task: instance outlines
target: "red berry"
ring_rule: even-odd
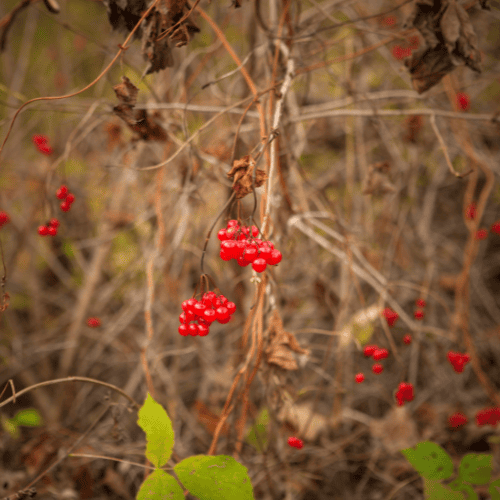
[[[254,225],[252,225],[251,229],[251,233],[254,238],[258,236],[259,232],[259,229]]]
[[[179,315],[179,321],[181,324],[185,324],[189,323],[185,312],[184,312]]]
[[[476,417],[476,424],[479,426],[490,424],[488,425],[496,426],[500,419],[500,408],[496,407],[491,408],[486,408],[477,412]]]
[[[491,227],[491,232],[495,233],[500,235],[500,221],[496,221]]]
[[[414,398],[414,394],[413,385],[409,383],[401,382],[398,387],[398,389],[395,395],[399,406],[402,406],[405,401],[411,402]]]
[[[194,314],[195,310],[194,311],[194,307],[198,302],[195,298],[191,298],[186,301],[183,302],[183,307],[182,307],[185,312],[189,312],[188,311]]]
[[[242,266],[240,267],[245,267],[251,264],[249,263],[251,262],[247,261],[243,256],[241,258],[240,256],[237,260],[238,265]]]
[[[74,194],[70,193],[68,193],[68,194],[65,201],[69,204],[71,205],[75,200],[75,198]]]
[[[425,300],[424,300],[420,298],[416,300],[416,306],[420,308],[424,308],[426,305],[426,304]]]
[[[407,334],[403,337],[403,342],[408,345],[411,344],[412,340],[412,339],[411,335]]]
[[[56,192],[56,196],[57,198],[62,200],[66,198],[68,193],[68,189],[66,185],[61,185],[59,189]]]
[[[470,220],[474,220],[476,217],[477,212],[476,205],[475,203],[472,203],[468,205],[465,212],[465,217]]]
[[[303,441],[295,437],[289,437],[288,440],[288,445],[295,448],[300,449],[303,447]]]
[[[227,234],[227,232],[225,228],[219,230],[217,235],[219,240],[222,241],[228,240],[229,238]]]
[[[57,235],[57,227],[51,226],[50,225],[47,229],[48,235],[53,236]]]
[[[187,326],[187,328],[188,334],[192,336],[197,336],[199,332],[198,330],[199,326],[199,325],[192,323]]]
[[[262,258],[259,257],[253,261],[252,266],[253,270],[260,273],[261,272],[262,272],[266,269],[267,265],[266,261]]]
[[[460,92],[459,91],[456,95],[456,99],[457,107],[463,110],[467,110],[469,108],[470,102],[470,98],[468,94]]]
[[[244,259],[250,263],[254,261],[254,260],[258,258],[258,250],[256,247],[252,246],[247,246],[244,251],[243,255]]]
[[[206,305],[201,302],[197,302],[194,306],[193,308],[193,312],[198,316],[203,317],[204,313],[204,312],[207,308]]]
[[[260,258],[264,259],[268,264],[272,254],[272,250],[273,251],[267,244],[263,244],[260,248],[259,257]]]
[[[422,320],[424,317],[424,311],[419,309],[418,309],[414,312],[414,316],[416,320]]]
[[[452,365],[455,372],[462,373],[464,369],[466,363],[470,361],[470,356],[465,353],[463,355],[457,352],[449,351],[447,355],[448,359]]]
[[[4,225],[10,222],[10,218],[8,214],[6,212],[2,211],[0,213],[0,228]]]
[[[388,27],[392,26],[396,23],[396,19],[395,16],[391,15],[389,15],[382,20],[382,24]]]
[[[48,227],[43,225],[42,225],[38,227],[38,234],[42,236],[44,236],[48,235]]]
[[[219,297],[220,302],[221,300],[222,305],[225,305],[228,301],[228,300],[222,293]]]
[[[216,318],[216,314],[215,310],[210,308],[211,309],[206,309],[203,314],[203,319],[205,319],[208,323],[212,323]]]
[[[52,218],[50,221],[49,225],[53,227],[59,227],[60,223],[60,221],[56,218]]]
[[[386,319],[389,327],[393,327],[399,317],[398,313],[389,308],[385,308],[382,312],[382,314]]]
[[[280,251],[276,249],[273,249],[271,253],[271,255],[268,261],[268,264],[272,265],[276,265],[280,263],[282,259],[282,255]]]
[[[411,48],[404,48],[399,45],[397,45],[393,47],[392,52],[393,56],[397,59],[400,60],[405,58],[411,56]]]
[[[219,306],[215,311],[217,320],[222,323],[230,317],[227,307],[223,306]]]
[[[92,328],[95,328],[100,326],[101,324],[101,322],[99,318],[95,317],[89,317],[87,320],[87,325]]]
[[[380,374],[383,370],[384,369],[382,365],[378,363],[377,363],[372,366],[372,371],[376,374]]]
[[[209,331],[209,327],[205,325],[201,324],[199,325],[198,326],[198,335],[203,337],[204,336],[208,335]]]
[[[457,428],[462,426],[466,424],[468,421],[467,417],[463,414],[459,412],[457,412],[449,416],[448,421],[449,426],[453,428]]]
[[[232,258],[232,257],[227,251],[221,250],[220,251],[220,256],[222,260],[226,261],[230,261]]]
[[[487,238],[488,232],[486,229],[481,229],[476,232],[475,237],[478,240],[483,240]]]
[[[60,205],[61,210],[64,212],[68,212],[70,210],[71,206],[71,204],[66,201],[68,200],[64,200]]]
[[[229,228],[234,227],[239,227],[238,221],[236,220],[229,220],[227,224],[228,229]]]
[[[233,315],[236,310],[236,306],[234,302],[232,302],[228,301],[225,305],[226,309],[227,308],[229,315]]]
[[[356,383],[362,383],[364,381],[365,377],[363,373],[358,373],[357,375],[356,373],[355,379]]]
[[[243,253],[246,247],[246,242],[245,242],[241,240],[237,241],[233,250],[233,254],[235,259],[239,259],[243,257]]]
[[[366,357],[371,357],[378,348],[378,346],[374,345],[368,345],[364,348],[363,352]]]
[[[389,351],[386,349],[376,349],[373,354],[373,359],[377,361],[383,359],[387,358],[389,354]]]
[[[188,327],[186,324],[181,324],[178,328],[178,330],[179,334],[183,336],[187,336],[189,334]]]

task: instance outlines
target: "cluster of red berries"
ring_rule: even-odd
[[[4,225],[10,222],[10,218],[9,216],[6,212],[2,211],[0,211],[0,228]]]
[[[414,312],[414,316],[416,320],[422,320],[424,317],[424,311],[422,310],[426,305],[426,304],[425,300],[421,299],[417,299],[416,302],[416,306],[420,309],[415,310]]]
[[[59,220],[56,218],[54,218],[50,220],[50,222],[46,225],[42,225],[38,227],[38,234],[42,236],[53,236],[57,235],[58,229],[58,228],[60,224]]]
[[[40,152],[46,155],[50,155],[53,151],[53,150],[48,143],[48,139],[47,136],[39,134],[35,134],[32,138],[33,142],[37,148]]]
[[[194,298],[186,300],[182,303],[183,312],[179,317],[180,325],[178,329],[179,334],[183,336],[204,336],[208,335],[210,326],[215,320],[222,324],[228,323],[231,319],[236,309],[236,305],[230,301],[222,294],[218,296],[213,292],[204,293],[200,301]]]
[[[462,373],[464,369],[466,363],[470,361],[470,357],[467,353],[463,354],[457,352],[449,351],[447,355],[448,359],[453,367],[454,371],[458,373]]]
[[[261,273],[266,269],[267,265],[277,265],[282,259],[282,255],[280,251],[274,248],[273,243],[256,238],[259,232],[256,226],[249,227],[245,226],[240,226],[236,220],[229,220],[226,227],[218,231],[218,238],[221,242],[220,247],[220,256],[225,262],[235,258],[240,266],[245,267],[251,264],[254,271]]]
[[[414,399],[414,389],[412,384],[410,383],[401,382],[398,387],[398,389],[395,395],[397,402],[398,406],[402,406],[406,400],[408,403]]]
[[[303,448],[303,441],[300,439],[296,437],[289,437],[288,440],[288,445],[295,448],[299,449]]]
[[[388,350],[384,348],[380,348],[376,345],[366,345],[363,351],[366,357],[372,357],[375,361],[379,361],[387,358],[389,354]],[[379,363],[375,363],[372,367],[372,371],[376,374],[382,373],[383,369],[383,365]],[[355,379],[357,383],[361,383],[364,379],[364,377],[357,377],[363,374],[358,374]]]
[[[396,322],[399,318],[399,317],[398,313],[389,308],[385,308],[382,312],[382,317],[383,315],[386,319],[389,327],[393,327]]]
[[[481,426],[489,424],[495,427],[500,420],[500,408],[496,407],[491,408],[486,408],[477,412],[476,417],[476,425]]]
[[[89,317],[87,320],[87,325],[91,328],[96,328],[100,326],[101,326],[101,322],[99,318],[95,317]]]
[[[56,197],[61,200],[64,200],[60,205],[61,210],[64,212],[68,212],[70,209],[72,204],[75,200],[74,194],[70,193],[66,185],[61,185],[59,189],[56,192]]]

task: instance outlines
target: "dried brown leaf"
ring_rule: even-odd
[[[323,415],[313,411],[313,404],[309,402],[299,404],[295,404],[287,400],[278,413],[278,420],[290,425],[297,431],[301,431],[301,437],[307,441],[313,441],[328,429],[328,419]]]
[[[308,350],[301,347],[295,338],[293,334],[284,330],[282,321],[277,309],[273,310],[268,331],[269,344],[265,351],[267,362],[275,365],[283,369],[290,370],[296,370],[298,366],[295,358],[293,352],[301,354],[308,354]]]
[[[236,199],[240,199],[252,192],[253,173],[255,166],[255,161],[248,154],[240,159],[234,161],[231,169],[227,174],[228,178],[233,178],[233,189],[236,193]],[[263,170],[257,168],[255,176],[255,187],[259,187],[264,183],[267,178],[267,176]]]

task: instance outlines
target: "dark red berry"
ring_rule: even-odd
[[[358,373],[357,375],[356,373],[355,379],[356,383],[362,383],[364,381],[365,377],[363,373]]]
[[[60,205],[61,210],[64,212],[68,212],[71,208],[71,204],[69,203],[65,200]]]
[[[48,235],[53,236],[57,235],[57,227],[51,226],[50,225],[47,229]]]
[[[56,196],[57,198],[62,200],[66,198],[68,193],[68,189],[66,185],[61,185],[59,189],[56,192]]]
[[[42,225],[38,227],[38,234],[42,236],[44,236],[48,235],[48,227],[43,225]]]
[[[75,196],[71,193],[68,193],[68,194],[65,201],[69,204],[71,205],[75,200]]]
[[[197,336],[199,332],[198,331],[199,325],[192,323],[187,326],[188,334],[192,336]]]
[[[201,324],[199,325],[198,326],[198,335],[200,336],[204,336],[208,335],[209,331],[209,327],[205,325]]]

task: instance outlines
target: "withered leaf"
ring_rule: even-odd
[[[414,52],[411,59],[404,61],[411,73],[414,87],[417,92],[422,93],[436,84],[457,66],[465,64],[475,71],[480,72],[480,54],[477,44],[477,38],[466,10],[455,0],[417,0],[414,5],[414,9],[404,26],[418,28],[425,41],[425,45],[421,50]]]
[[[295,338],[293,334],[284,330],[281,318],[277,309],[273,310],[268,331],[269,340],[269,344],[265,351],[267,362],[287,370],[296,370],[298,366],[293,353],[294,352],[301,354],[309,354],[308,350],[301,347]]]
[[[148,116],[146,111],[134,109],[137,100],[138,90],[130,81],[126,76],[122,76],[122,83],[113,87],[120,104],[114,107],[113,110],[117,116],[121,118],[131,129],[139,135],[140,139],[147,141],[153,140],[163,142],[167,141],[167,134],[165,130],[150,117]]]
[[[253,174],[255,166],[255,161],[248,155],[246,155],[239,160],[235,160],[231,169],[227,174],[228,178],[233,178],[233,189],[236,193],[236,199],[240,199],[252,192],[252,188]],[[259,187],[264,183],[267,178],[267,176],[263,170],[257,168],[255,175],[255,187]]]

